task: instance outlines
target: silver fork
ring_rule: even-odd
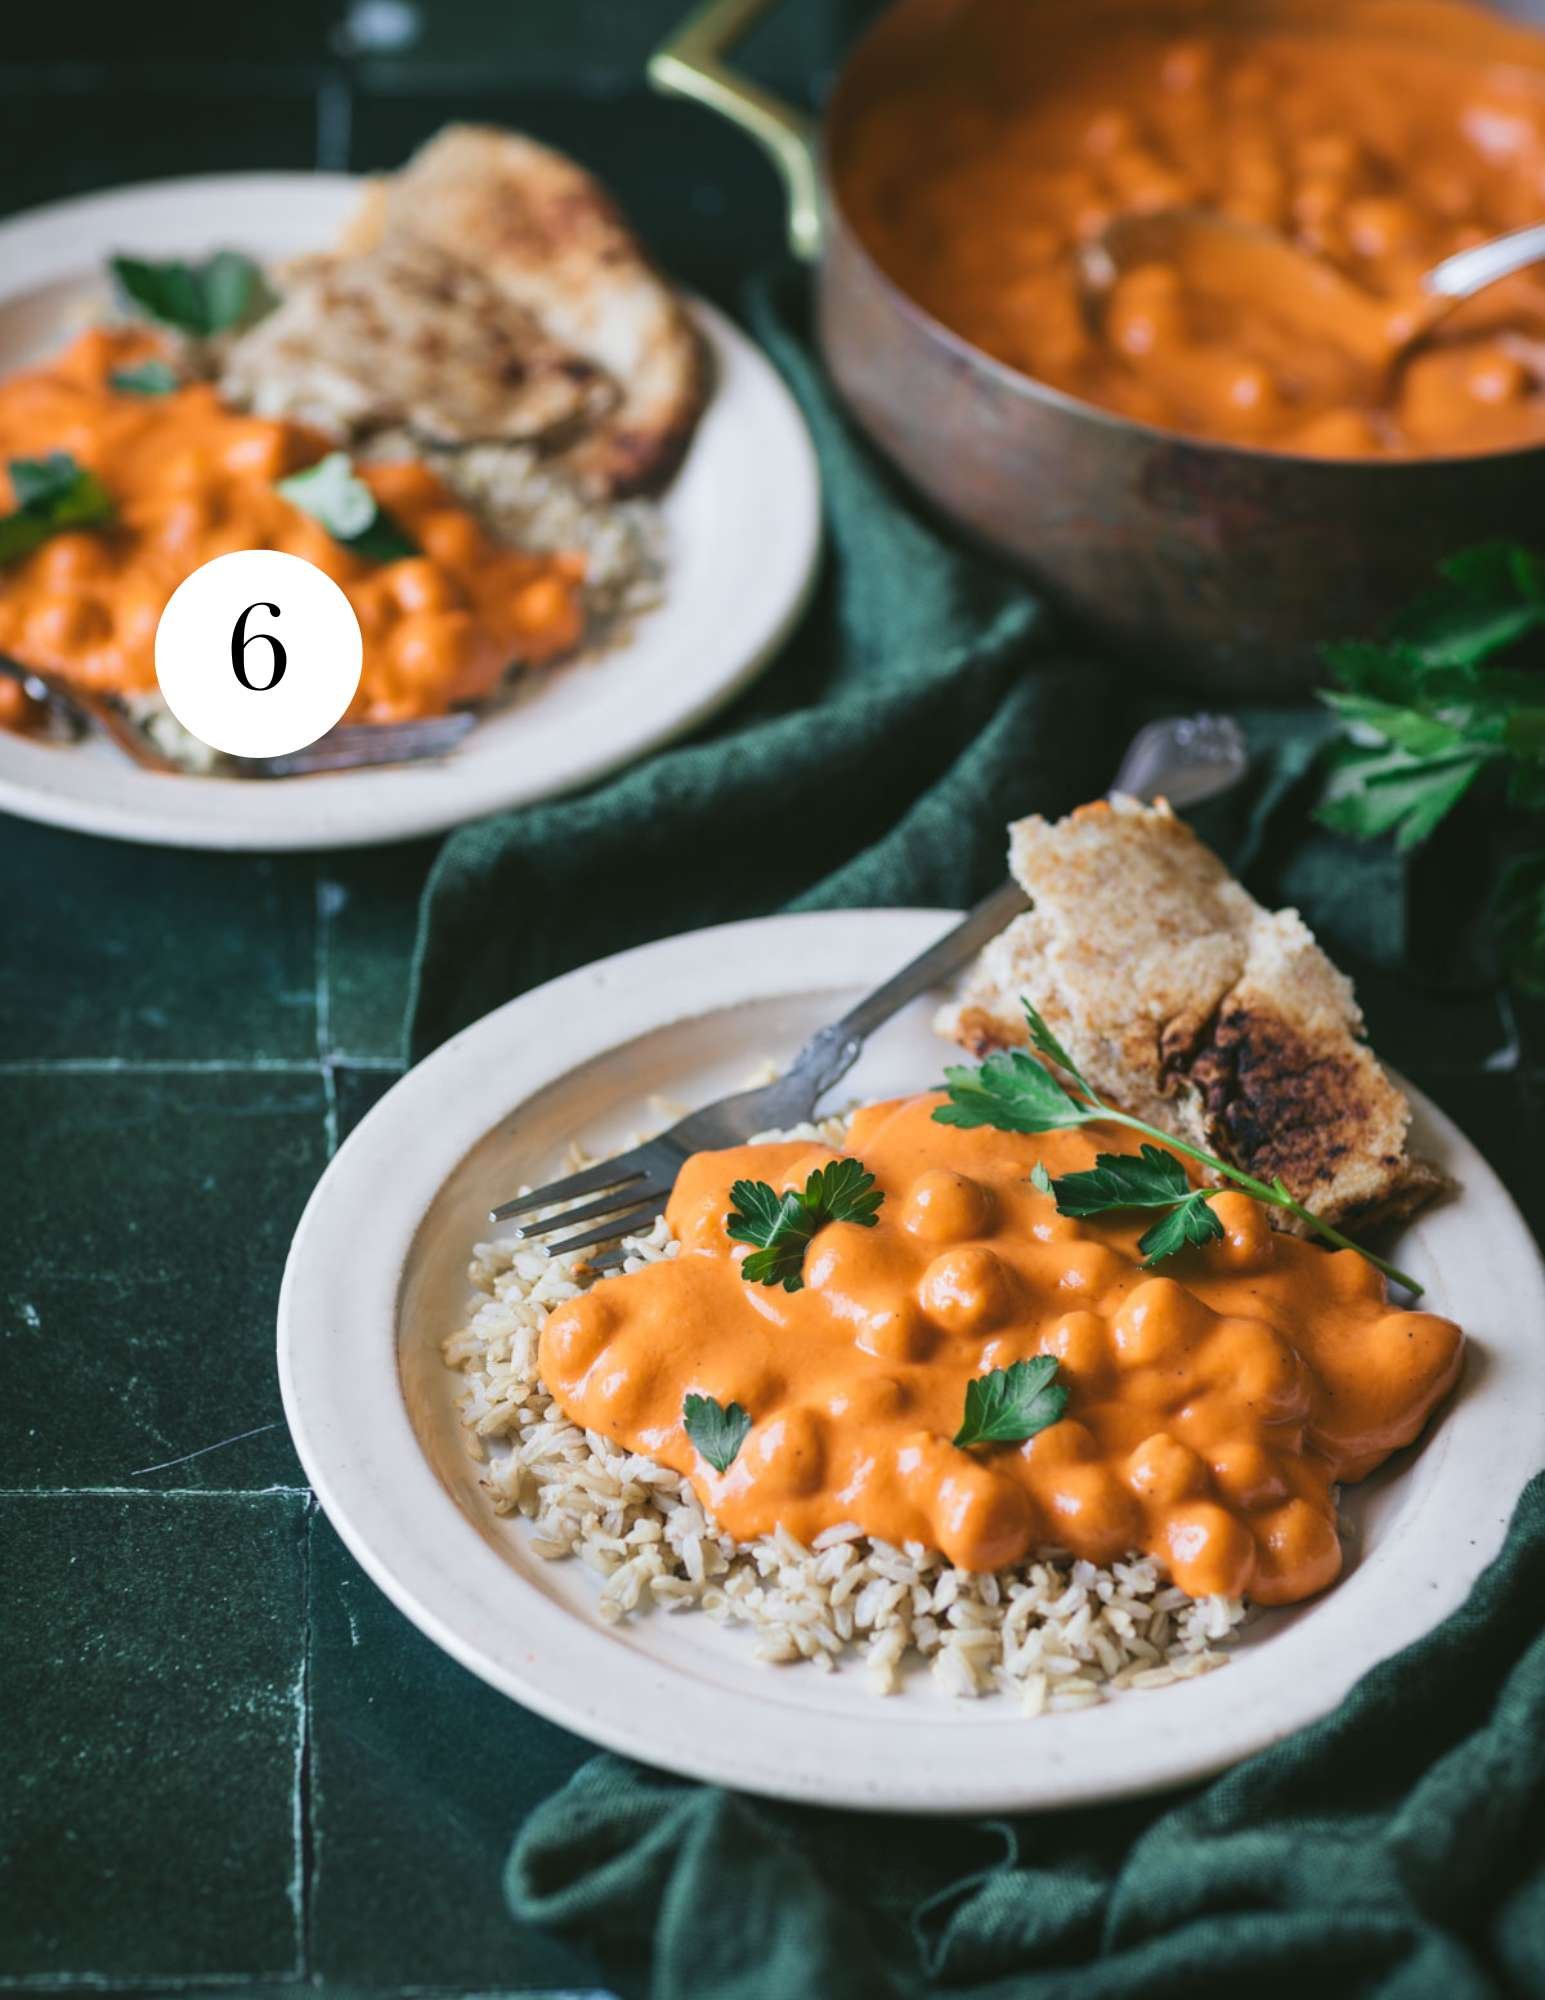
[[[220,774],[255,779],[284,778],[440,757],[458,745],[478,721],[471,711],[459,711],[445,716],[376,725],[341,725],[301,751],[265,758],[230,758]],[[137,765],[165,775],[195,776],[163,751],[114,699],[77,687],[61,678],[0,654],[0,675],[19,683],[33,699],[41,701],[72,737],[80,737],[93,725]]]
[[[668,1130],[604,1162],[509,1200],[490,1212],[497,1222],[589,1196],[596,1198],[517,1226],[517,1236],[536,1239],[576,1225],[592,1225],[548,1243],[554,1254],[582,1250],[644,1232],[662,1212],[683,1163],[693,1153],[743,1143],[757,1132],[809,1122],[821,1097],[853,1066],[868,1036],[911,1000],[956,972],[1013,918],[1029,908],[1029,897],[1012,880],[997,889],[940,939],[834,1022],[815,1033],[776,1082],[722,1098],[675,1123]],[[1233,785],[1244,773],[1249,757],[1239,728],[1227,717],[1206,714],[1151,723],[1129,744],[1111,790],[1150,800],[1162,795],[1177,805],[1192,805]],[[588,1262],[595,1271],[616,1268],[627,1254],[620,1246]]]

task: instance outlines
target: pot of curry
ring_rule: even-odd
[[[1429,266],[1457,250],[1545,217],[1545,37],[1464,0],[913,0],[894,0],[848,57],[821,128],[727,70],[724,56],[771,0],[711,0],[651,62],[652,80],[734,117],[770,148],[789,186],[791,245],[817,265],[817,324],[824,357],[843,400],[876,444],[941,513],[1011,560],[1109,644],[1208,688],[1263,697],[1313,682],[1321,644],[1376,629],[1457,549],[1517,532],[1545,492],[1545,266],[1514,274],[1458,308],[1386,370],[1348,377],[1334,325],[1287,324],[1245,284],[1212,293],[1181,262],[1141,262],[1096,297],[1085,283],[1083,250],[1116,216],[1198,208],[1278,233],[1354,282],[1397,321]]]

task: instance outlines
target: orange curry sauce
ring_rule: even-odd
[[[594,1286],[550,1315],[540,1340],[541,1375],[568,1417],[685,1473],[731,1535],[746,1541],[781,1525],[804,1542],[845,1521],[894,1543],[916,1539],[968,1569],[996,1570],[1051,1544],[1100,1564],[1141,1549],[1166,1563],[1182,1589],[1287,1604],[1329,1585],[1341,1568],[1332,1487],[1362,1477],[1417,1433],[1460,1370],[1462,1334],[1449,1320],[1390,1307],[1381,1275],[1354,1252],[1333,1253],[1271,1231],[1260,1206],[1234,1192],[1214,1199],[1227,1238],[1146,1271],[1135,1248],[1142,1219],[1070,1220],[1028,1180],[1037,1159],[1058,1177],[1123,1144],[1123,1134],[1073,1131],[1034,1137],[934,1123],[935,1094],[859,1111],[847,1139],[885,1194],[875,1228],[827,1224],[806,1249],[804,1289],[793,1294],[744,1281],[724,1223],[737,1177],[797,1187],[834,1153],[805,1142],[761,1143],[688,1160],[668,1207],[680,1254]],[[1021,1446],[954,1447],[972,1377],[1046,1353],[1072,1394],[1064,1417]],[[754,1425],[724,1476],[698,1456],[680,1423],[687,1392],[741,1403]]]
[[[1199,207],[1282,235],[1353,282],[1394,325],[1411,322],[1418,275],[1446,254],[1545,216],[1545,40],[1466,7],[1409,0],[1341,0],[1337,7],[1261,5],[1251,18],[1223,5],[1053,7],[990,1],[963,18],[945,58],[863,108],[833,165],[841,204],[880,266],[942,323],[1011,367],[1087,401],[1167,429],[1257,447],[1328,456],[1472,454],[1545,441],[1545,266],[1516,275],[1469,302],[1395,371],[1347,372],[1342,328],[1252,284],[1248,269],[1216,288],[1184,258],[1136,263],[1099,308],[1081,292],[1075,250],[1118,214]]]
[[[335,541],[323,526],[275,492],[275,482],[316,462],[331,448],[321,435],[297,424],[235,414],[203,383],[160,397],[116,392],[110,374],[157,351],[153,340],[139,332],[94,330],[45,367],[0,381],[0,462],[62,451],[96,473],[115,499],[116,520],[104,526],[57,535],[28,557],[0,568],[0,652],[103,692],[133,696],[155,691],[154,637],[160,615],[176,586],[202,563],[234,550],[269,548],[305,557],[341,585],[359,617],[364,639],[363,675],[347,719],[372,723],[435,714],[490,694],[512,663],[538,664],[573,648],[583,632],[582,557],[515,552],[496,543],[428,468],[413,462],[359,465],[359,475],[423,553],[387,563],[368,562]],[[25,711],[19,688],[0,681],[0,722],[20,723]]]

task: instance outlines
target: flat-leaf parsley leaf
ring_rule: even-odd
[[[991,1125],[1001,1129],[1037,1135],[1087,1122],[1095,1115],[1071,1097],[1040,1062],[1026,1052],[1018,1049],[992,1053],[977,1070],[962,1065],[945,1070],[950,1102],[935,1111],[936,1122],[965,1127]]]
[[[1068,1174],[1042,1188],[1054,1196],[1060,1213],[1082,1218],[1124,1208],[1162,1208],[1170,1211],[1141,1237],[1138,1245],[1150,1266],[1188,1245],[1200,1245],[1224,1237],[1223,1225],[1208,1204],[1209,1189],[1194,1187],[1174,1154],[1145,1143],[1138,1154],[1097,1154],[1094,1168]]]
[[[152,357],[141,362],[112,371],[109,377],[110,386],[119,393],[155,398],[173,393],[180,387],[180,378],[168,362]]]
[[[276,490],[291,503],[318,521],[341,545],[372,562],[388,562],[419,554],[417,546],[378,502],[370,487],[358,476],[347,453],[336,450],[305,470],[277,482]]]
[[[1058,1365],[1054,1357],[1038,1356],[972,1379],[966,1386],[963,1422],[952,1442],[958,1447],[986,1444],[1022,1442],[1060,1420],[1069,1400],[1068,1389],[1054,1381]]]
[[[848,1222],[872,1228],[884,1196],[859,1160],[841,1157],[811,1172],[802,1191],[790,1190],[781,1195],[766,1182],[739,1180],[731,1188],[732,1207],[725,1224],[730,1239],[755,1246],[741,1264],[741,1275],[746,1281],[770,1286],[779,1285],[791,1293],[802,1289],[804,1251],[816,1231],[830,1222]]]
[[[1545,811],[1545,674],[1539,666],[1545,643],[1545,558],[1500,541],[1471,549],[1442,564],[1438,586],[1409,608],[1382,642],[1352,641],[1329,646],[1324,654],[1337,685],[1320,697],[1338,716],[1344,734],[1330,755],[1317,817],[1334,831],[1355,839],[1391,838],[1398,853],[1424,845],[1467,796],[1484,794],[1501,851],[1488,908],[1506,967],[1527,987],[1545,991],[1545,841],[1528,815]]]
[[[158,262],[119,255],[111,259],[111,271],[124,298],[154,320],[197,338],[206,338],[257,319],[277,302],[257,264],[237,251],[221,250],[199,264],[175,260]]]
[[[710,1397],[690,1393],[685,1396],[683,1406],[683,1425],[688,1437],[701,1456],[721,1474],[729,1469],[751,1427],[751,1418],[743,1406],[733,1400],[726,1408]]]
[[[69,453],[60,451],[41,458],[10,459],[8,468],[17,505],[14,512],[0,518],[0,562],[14,560],[31,553],[54,535],[75,528],[98,526],[113,518],[113,498],[94,473],[79,465]]]

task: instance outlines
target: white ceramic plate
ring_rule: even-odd
[[[683,468],[664,498],[668,570],[664,603],[640,620],[625,645],[530,678],[519,700],[489,716],[445,762],[277,782],[169,776],[139,770],[101,743],[59,747],[0,731],[0,808],[38,820],[133,840],[202,848],[263,850],[367,844],[422,834],[589,783],[695,726],[740,691],[769,660],[799,615],[814,579],[820,542],[819,480],[814,453],[799,410],[769,361],[723,314],[703,304],[695,308],[714,355],[716,387]],[[226,244],[267,260],[326,246],[357,202],[361,183],[347,176],[284,174],[171,180],[50,205],[0,224],[0,372],[39,358],[77,326],[104,292],[104,260],[119,249],[157,257],[198,255]]]
[[[751,1633],[659,1611],[610,1627],[594,1613],[597,1579],[576,1561],[547,1563],[530,1551],[526,1523],[496,1518],[461,1445],[439,1339],[461,1322],[469,1245],[487,1235],[486,1210],[522,1182],[554,1171],[571,1137],[606,1148],[648,1122],[651,1094],[697,1103],[742,1084],[762,1057],[787,1058],[807,1034],[925,946],[952,920],[944,912],[878,911],[790,916],[706,930],[609,958],[525,995],[463,1032],[402,1080],[349,1138],[313,1195],[292,1247],[279,1307],[279,1361],[286,1412],[301,1460],[332,1522],[375,1581],[425,1633],[485,1680],[580,1735],[672,1770],[769,1795],[884,1809],[992,1811],[1080,1804],[1197,1780],[1327,1712],[1363,1672],[1447,1616],[1499,1546],[1516,1495],[1545,1457],[1545,1286],[1533,1239],[1493,1172],[1437,1108],[1417,1097],[1418,1144],[1461,1182],[1462,1194],[1405,1232],[1398,1257],[1472,1336],[1463,1384],[1424,1442],[1346,1496],[1356,1535],[1344,1579],[1318,1601],[1256,1621],[1225,1669],[1160,1691],[1122,1694],[1098,1708],[1026,1720],[1009,1699],[951,1702],[921,1673],[890,1699],[872,1697],[859,1664],[832,1675],[754,1662]],[[921,1001],[879,1033],[840,1094],[875,1098],[935,1083],[946,1055]]]

